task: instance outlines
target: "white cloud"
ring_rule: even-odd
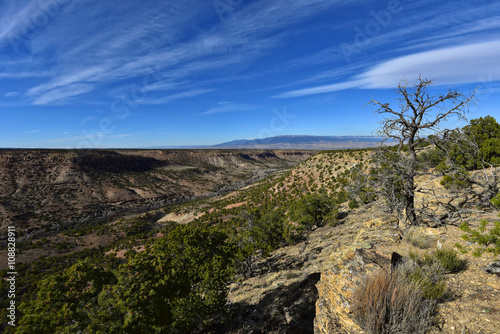
[[[32,72],[23,72],[13,73],[15,72],[7,73],[0,73],[0,78],[11,79],[15,79],[34,78],[50,77],[51,73],[46,71],[36,71]]]
[[[154,97],[142,99],[135,101],[140,104],[155,105],[163,104],[169,102],[176,100],[197,96],[209,93],[215,91],[215,89],[195,89],[191,90],[177,93],[162,97]]]
[[[437,34],[422,34],[423,37],[412,39],[408,45],[401,47],[392,51],[403,51],[405,52],[417,50],[427,50],[438,47],[469,44],[473,44],[479,40],[484,40],[493,31],[500,29],[500,16],[495,16],[469,22],[464,22],[460,25],[455,27],[451,30],[446,30]],[[435,28],[438,28],[437,23]],[[444,18],[438,17],[442,20]]]
[[[86,84],[73,84],[71,85],[57,88],[49,91],[36,98],[33,103],[35,105],[44,105],[67,99],[67,98],[83,94],[89,92],[93,90],[93,86]]]
[[[174,89],[195,92],[199,86],[204,74],[210,73],[212,82],[237,81],[239,73],[263,56],[282,46],[301,23],[331,9],[352,6],[352,2],[343,2],[339,0],[284,0],[244,2],[225,19],[206,28],[197,28],[196,24],[207,25],[206,16],[216,14],[211,1],[201,4],[197,0],[167,1],[151,6],[126,2],[120,4],[120,15],[106,15],[117,10],[115,3],[90,0],[85,4],[73,0],[58,16],[37,32],[37,37],[29,40],[33,60],[38,62],[36,66],[30,65],[11,67],[0,73],[0,78],[22,78],[33,77],[42,78],[24,90],[26,100],[36,104],[58,103],[65,104],[77,96],[102,87],[110,88],[110,93],[128,91],[117,87],[131,84],[132,79],[125,84],[126,79],[137,78],[137,85],[141,86],[144,79],[153,69],[161,79],[150,80],[151,84],[147,86],[148,91],[166,93]],[[391,20],[391,28],[372,39],[370,47],[385,47],[395,41],[413,40],[407,36],[429,36],[430,41],[421,40],[421,43],[434,43],[444,37],[426,33],[437,29],[444,22],[449,24],[450,13],[444,11],[439,15],[435,15],[435,11],[422,11],[426,4],[412,2],[403,6],[419,10],[405,12]],[[13,0],[5,0],[9,5],[0,19],[0,40],[23,27],[25,18],[34,17],[42,10],[38,1],[30,1],[24,6]],[[456,29],[468,34],[498,28],[496,18],[485,18],[479,26],[473,26],[479,15],[491,12],[494,6],[479,5],[466,12],[452,12],[460,18]],[[354,77],[349,81],[288,92],[278,96],[285,97],[308,95],[360,86],[373,87],[372,77],[385,81],[390,79],[379,73],[366,73],[366,77]],[[340,59],[335,45],[313,54],[304,54],[298,59],[275,66],[265,74],[321,64]],[[156,104],[167,103],[182,96],[146,97],[143,103]],[[359,23],[360,17],[347,21],[331,22],[337,29],[348,29]],[[325,83],[327,78],[337,74],[325,73],[310,80]],[[86,25],[75,25],[74,21],[80,19],[83,14],[87,17]],[[239,68],[228,75],[218,69],[230,69],[232,65]],[[385,75],[390,76],[389,70],[381,68]],[[51,59],[42,57],[46,54],[51,54]],[[259,76],[255,71],[249,75]],[[446,8],[455,8],[447,3]],[[420,13],[410,17],[410,13]],[[307,79],[299,83],[305,84]]]
[[[210,109],[200,114],[204,115],[215,114],[223,113],[236,112],[243,111],[254,110],[259,107],[246,104],[236,104],[223,101],[224,102],[218,102],[219,106]]]
[[[425,78],[432,79],[436,85],[442,85],[459,84],[481,82],[481,77],[485,77],[492,76],[496,80],[500,80],[500,68],[498,64],[500,57],[500,41],[495,41],[472,44],[452,47],[423,52],[394,59],[378,65],[358,77],[364,83],[363,88],[391,88],[396,86],[403,77],[412,80],[416,78],[420,75]]]
[[[295,90],[284,93],[274,96],[276,98],[289,98],[305,96],[326,93],[338,91],[353,88],[358,88],[363,84],[363,80],[354,80],[332,84],[326,85],[317,86],[303,89]]]
[[[21,94],[19,92],[11,91],[13,92],[8,92],[4,94],[4,97],[12,98],[13,97],[19,97]]]
[[[433,80],[436,85],[447,85],[485,82],[483,80],[500,81],[500,68],[497,63],[500,58],[500,41],[485,42],[438,49],[400,57],[378,64],[371,69],[347,81],[286,92],[274,97],[281,98],[286,98],[304,96],[338,91],[353,88],[365,89],[382,88],[395,88],[403,78],[412,81],[420,76]]]
[[[112,135],[109,137],[116,138],[122,138],[136,136],[141,135],[141,133],[134,133],[132,134],[126,134]]]
[[[202,13],[206,15],[207,8],[215,11],[210,3],[193,6],[197,1],[189,0],[183,3],[173,2],[165,2],[159,11],[157,6],[144,6],[139,13],[120,16],[120,20],[102,13],[113,9],[113,5],[101,2],[92,10],[86,9],[85,14],[90,18],[87,25],[75,28],[71,21],[80,16],[83,9],[82,5],[76,3],[41,30],[39,35],[29,43],[34,53],[41,54],[49,52],[55,56],[52,63],[46,69],[50,70],[51,78],[27,90],[26,95],[35,104],[42,104],[50,102],[65,104],[65,97],[72,97],[90,90],[90,86],[85,90],[73,89],[70,95],[57,93],[68,91],[63,87],[76,84],[92,85],[94,89],[103,84],[118,84],[123,80],[147,75],[153,68],[170,81],[166,83],[158,83],[147,88],[152,91],[165,91],[172,88],[172,83],[188,79],[193,85],[192,76],[226,67],[232,64],[249,64],[270,50],[278,46],[280,39],[278,30],[294,24],[341,2],[328,0],[279,0],[275,2],[259,1],[242,5],[226,19],[199,33],[189,40],[185,40],[185,28],[192,25],[192,19]],[[166,98],[149,101],[157,103],[170,101]],[[123,8],[125,12],[133,8],[124,3]],[[30,15],[38,10],[33,2]],[[163,31],[161,35],[155,34],[159,31]],[[57,29],[64,25],[65,29]]]
[[[18,34],[21,29],[25,27],[30,23],[29,19],[33,18],[39,15],[44,13],[42,8],[40,6],[38,1],[32,0],[25,5],[18,11],[12,10],[14,6],[13,2],[8,3],[11,6],[5,6],[11,10],[5,10],[2,19],[2,23],[0,26],[0,41],[5,40],[12,37],[13,34]],[[6,4],[3,4],[4,7]]]
[[[100,138],[101,140],[104,136],[104,133],[100,132],[98,133],[96,133],[82,136],[78,136],[70,138],[60,139],[56,139],[48,140],[49,143],[64,142],[78,141],[83,140],[87,140],[95,138]]]
[[[266,1],[256,1],[246,6],[241,10],[236,12],[228,19],[224,23],[225,28],[230,31],[233,37],[268,35],[281,28],[297,24],[301,21],[334,6],[342,6],[344,2],[340,1],[324,0],[282,0]]]
[[[373,36],[366,32],[365,23],[376,21],[372,14],[367,17],[360,16],[333,23],[327,27],[332,30],[332,34],[338,32],[342,33],[347,32],[344,40],[338,40],[332,45],[323,49],[287,62],[281,67],[289,70],[302,67],[312,67],[319,64],[331,64],[332,72],[342,71],[351,67],[361,67],[366,68],[381,59],[375,59],[381,56],[386,58],[399,54],[415,53],[438,48],[450,47],[459,45],[472,44],[490,39],[500,26],[500,17],[494,14],[498,12],[498,3],[482,3],[471,6],[457,5],[453,3],[435,3],[420,1],[409,3],[402,3],[402,12],[394,15],[390,15],[386,25],[379,24],[379,31]],[[296,85],[314,81],[323,81],[329,72],[324,72],[326,76],[322,74],[295,82]],[[365,34],[361,41],[355,42],[361,31]],[[339,46],[344,43],[351,46],[351,49],[343,49]],[[435,6],[433,10],[429,10],[431,4]]]
[[[26,96],[35,96],[39,95],[56,88],[63,87],[76,83],[90,80],[94,76],[101,73],[105,70],[104,66],[95,66],[75,71],[71,74],[62,76],[56,79],[49,82],[32,88],[27,91]]]

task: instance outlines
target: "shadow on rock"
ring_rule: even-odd
[[[268,333],[291,334],[304,334],[313,333],[313,322],[315,315],[315,305],[318,295],[316,284],[320,279],[320,273],[313,273],[290,285],[280,286],[266,293],[257,305],[250,305],[243,303],[234,304],[230,306],[232,317],[228,324],[224,326],[221,325],[215,326],[204,332],[213,334],[232,333],[244,333],[261,334]]]

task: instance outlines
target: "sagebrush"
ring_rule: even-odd
[[[404,274],[400,271],[391,272],[381,269],[367,279],[354,293],[353,303],[352,307],[355,319],[361,327],[371,334],[392,333],[425,333],[427,329],[432,323],[432,314],[435,306],[435,302],[424,298],[418,286],[407,279]]]

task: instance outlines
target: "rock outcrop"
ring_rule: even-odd
[[[318,293],[318,299],[316,303],[316,316],[314,322],[314,333],[319,334],[346,333],[364,333],[352,318],[352,297],[356,287],[372,273],[380,268],[391,270],[391,248],[399,243],[400,237],[400,231],[388,216],[384,219],[375,219],[364,223],[350,247],[335,252],[330,255],[332,262],[331,266],[322,272],[320,281],[317,285]]]

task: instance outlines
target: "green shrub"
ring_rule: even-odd
[[[406,278],[413,284],[419,288],[424,298],[432,300],[439,300],[445,295],[446,291],[445,271],[437,260],[429,254],[425,254],[421,258],[417,253],[410,252],[409,256],[411,260],[404,263],[399,269]]]
[[[466,261],[458,258],[458,254],[455,250],[448,248],[443,248],[432,252],[433,253],[424,253],[421,257],[417,254],[410,251],[409,253],[409,257],[420,266],[431,266],[437,264],[443,269],[448,272],[452,273],[460,271],[466,268]]]
[[[498,193],[495,197],[491,199],[491,203],[494,204],[492,205],[498,209],[500,209],[500,193]]]
[[[470,175],[468,171],[467,172],[464,168],[460,168],[462,169],[459,169],[458,173],[450,175],[444,175],[441,181],[440,182],[441,185],[447,189],[458,189],[465,188],[469,186],[470,186],[470,181],[469,179]]]
[[[466,265],[466,261],[458,258],[458,254],[455,250],[447,248],[441,248],[432,253],[432,254],[446,271],[454,273],[465,269]]]
[[[417,228],[410,228],[404,237],[404,241],[413,245],[413,246],[417,247],[421,249],[426,249],[431,247],[434,241],[432,237],[428,235],[421,230]]]
[[[445,160],[445,153],[440,149],[430,149],[421,153],[417,156],[418,165],[419,169],[423,169],[424,165],[426,167],[434,168],[436,167]]]
[[[459,228],[467,234],[462,234],[462,238],[466,241],[477,244],[484,247],[479,247],[474,250],[473,255],[476,256],[480,256],[484,252],[489,252],[495,255],[500,255],[500,221],[494,221],[494,227],[487,231],[485,226],[489,224],[488,220],[482,219],[479,226],[477,230],[470,228],[468,224],[465,222],[462,223]],[[468,250],[461,246],[461,250],[465,252]]]
[[[90,258],[78,262],[68,269],[50,276],[40,282],[31,299],[25,298],[19,309],[23,315],[16,333],[183,333],[198,332],[215,320],[223,320],[227,312],[227,285],[234,273],[234,256],[237,250],[236,245],[229,243],[227,234],[206,225],[198,224],[187,224],[174,227],[145,251],[137,253],[131,251],[128,261],[113,269]]]
[[[325,220],[337,215],[335,203],[324,193],[314,193],[312,194],[303,196],[290,206],[288,215],[290,219],[296,223],[302,228],[306,230],[310,229],[313,226],[323,226],[326,222]]]
[[[468,125],[463,128],[463,132],[467,135],[469,141],[473,143],[472,149],[467,149],[470,144],[466,143],[462,143],[453,145],[449,148],[450,152],[449,153],[450,159],[456,163],[465,166],[468,170],[477,169],[483,167],[485,162],[488,166],[488,164],[498,165],[500,162],[500,126],[494,118],[490,116],[487,116],[476,119],[472,119]],[[477,150],[473,149],[477,146]]]
[[[359,205],[357,201],[353,199],[351,199],[350,201],[349,199],[348,206],[351,209],[355,209],[359,207]]]

